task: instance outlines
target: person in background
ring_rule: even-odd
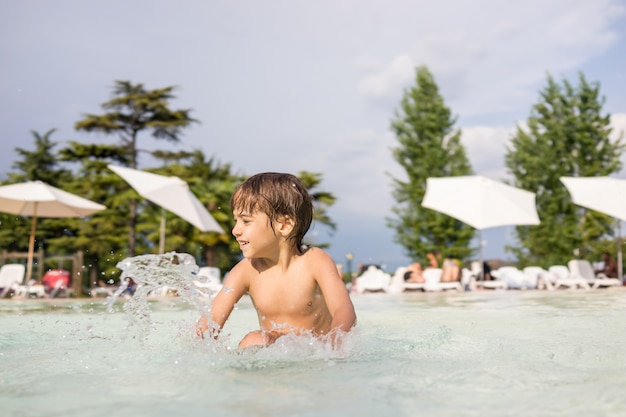
[[[423,276],[423,268],[419,262],[415,262],[409,265],[408,265],[404,274],[404,280],[407,282],[423,283],[425,280]],[[439,252],[435,251],[429,251],[426,256],[428,260],[428,266],[425,267],[426,269],[431,268],[439,268]]]
[[[593,271],[597,274],[602,273],[610,278],[618,278],[618,268],[617,263],[608,252],[604,251],[602,254],[603,268],[598,270]]]
[[[493,278],[491,274],[491,268],[487,261],[483,261],[483,268],[480,275],[483,281],[488,281],[493,280]]]
[[[450,257],[446,257],[443,262],[442,269],[441,282],[452,282],[459,281],[461,276],[461,270],[459,264],[456,259]]]

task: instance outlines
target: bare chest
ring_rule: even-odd
[[[272,317],[281,316],[306,316],[315,312],[323,302],[320,289],[312,276],[308,276],[304,274],[291,274],[287,276],[277,276],[261,274],[254,278],[250,284],[249,293],[260,316]]]

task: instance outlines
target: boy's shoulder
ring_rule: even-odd
[[[320,248],[312,246],[306,246],[303,250],[301,256],[308,262],[315,261],[315,262],[323,260],[328,260],[332,259],[328,253],[324,250]]]
[[[248,276],[256,270],[251,259],[243,258],[232,267],[229,273],[237,277],[243,277]]]

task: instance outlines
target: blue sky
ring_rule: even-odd
[[[109,99],[114,80],[129,80],[153,88],[177,85],[173,108],[189,108],[201,123],[187,130],[180,145],[173,146],[146,136],[139,138],[141,148],[199,149],[245,174],[267,171],[297,172],[303,170],[324,173],[323,187],[340,198],[330,212],[339,229],[331,238],[319,227],[312,231],[314,238],[332,243],[330,254],[340,263],[347,252],[354,253],[355,263],[382,263],[392,269],[409,261],[385,224],[393,203],[388,173],[400,178],[404,175],[389,153],[396,142],[388,127],[405,88],[414,84],[414,67],[428,65],[447,104],[457,116],[463,142],[475,172],[499,180],[508,178],[504,164],[505,146],[515,126],[526,119],[549,75],[576,83],[579,70],[591,81],[599,81],[616,130],[626,129],[626,2],[617,0],[439,1],[328,1],[206,1],[196,0],[156,1],[3,0],[0,4],[0,119],[1,133],[0,177],[11,170],[15,147],[33,148],[32,129],[41,133],[57,128],[51,139],[60,142],[72,140],[108,143],[115,139],[75,132],[72,125],[86,113],[101,113],[100,104]],[[511,227],[484,230],[485,257],[511,259],[502,246],[511,242]],[[145,156],[140,162],[141,169],[152,165]]]

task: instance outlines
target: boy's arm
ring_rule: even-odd
[[[324,296],[328,308],[332,316],[331,330],[339,329],[344,332],[348,332],[356,323],[356,314],[348,292],[342,278],[339,274],[336,266],[333,260],[327,253],[320,249],[315,248],[314,259],[316,279]]]
[[[233,268],[224,281],[222,289],[218,293],[212,301],[210,311],[210,318],[205,315],[201,316],[196,326],[196,330],[199,336],[203,338],[206,330],[210,330],[210,337],[217,338],[226,321],[230,315],[235,305],[248,290],[247,280],[245,279],[244,266],[240,264],[247,261],[243,260]]]

